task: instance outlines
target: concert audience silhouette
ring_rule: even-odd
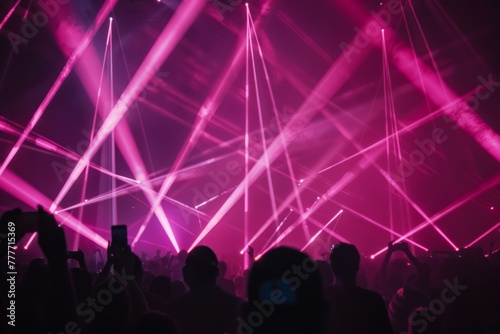
[[[38,218],[38,244],[45,257],[16,264],[16,327],[10,326],[7,294],[11,268],[7,268],[7,243],[0,238],[2,262],[0,274],[0,305],[2,318],[1,333],[91,333],[148,334],[164,333],[181,334],[266,334],[393,333],[397,334],[418,333],[433,334],[500,333],[500,261],[498,253],[484,254],[480,248],[464,249],[439,256],[415,257],[406,243],[389,243],[387,254],[375,273],[375,262],[360,255],[356,246],[344,243],[332,246],[329,261],[311,258],[305,253],[289,247],[272,248],[255,262],[252,249],[248,250],[252,266],[246,269],[219,261],[214,251],[206,246],[199,246],[191,250],[162,256],[159,250],[151,257],[144,253],[140,258],[128,248],[121,249],[109,244],[102,266],[97,266],[97,252],[92,252],[87,262],[82,251],[74,252],[69,261],[64,232],[52,216],[39,207]],[[0,220],[0,234],[6,234],[7,222],[16,222],[22,213],[17,209],[3,214]],[[16,242],[27,232],[18,223]]]

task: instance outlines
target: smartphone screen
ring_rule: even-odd
[[[124,248],[128,245],[127,230],[127,226],[125,225],[115,225],[111,227],[112,239],[112,245],[120,248]]]

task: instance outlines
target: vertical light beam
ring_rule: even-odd
[[[13,147],[0,167],[0,176],[1,176],[17,153],[24,142],[39,120],[63,83],[92,40],[95,34],[99,29],[117,2],[119,0],[107,0],[97,15],[97,17],[93,24],[85,34],[82,40],[71,56],[68,59],[60,74],[35,112],[22,134]]]
[[[0,188],[35,209],[39,204],[46,208],[50,205],[51,201],[34,187],[18,176],[7,169],[0,179]],[[57,214],[58,221],[65,221],[65,226],[79,233],[103,248],[107,248],[107,241],[99,235],[83,224],[69,213]]]
[[[275,139],[271,144],[268,151],[270,163],[274,162],[292,139],[295,133],[292,129],[300,129],[308,123],[320,109],[326,105],[331,97],[335,94],[350,77],[355,68],[357,68],[366,55],[366,53],[354,59],[349,62],[345,57],[340,57],[329,69],[315,87],[311,93],[287,124],[283,130],[283,137],[285,144],[283,144],[282,139]],[[242,181],[221,207],[215,214],[189,248],[189,250],[193,249],[218,223],[222,218],[236,203],[243,195],[245,181]],[[253,184],[260,176],[264,171],[264,162],[262,156],[249,172],[247,179],[249,184]]]
[[[343,209],[339,210],[337,214],[332,217],[312,238],[308,239],[310,240],[302,247],[301,251],[304,251],[310,244],[314,242],[317,237],[330,225],[333,221],[343,213]]]
[[[97,133],[94,140],[77,164],[51,206],[52,213],[72,186],[90,160],[101,146],[105,140],[125,115],[129,108],[142,90],[160,66],[166,59],[204,7],[204,1],[200,0],[195,0],[187,2],[183,2],[162,32],[137,71],[113,108]],[[156,208],[155,213],[162,218],[160,221],[175,249],[180,250],[172,230],[163,210]]]

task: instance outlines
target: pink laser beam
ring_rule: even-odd
[[[68,59],[60,74],[35,112],[22,134],[13,147],[0,167],[0,176],[1,176],[17,153],[26,139],[37,123],[69,74],[91,41],[95,34],[99,29],[111,11],[118,0],[107,0],[97,15],[95,22],[85,34],[81,42]]]
[[[292,138],[291,128],[299,129],[309,122],[316,113],[322,108],[349,77],[355,67],[359,65],[363,57],[358,57],[349,63],[343,56],[337,60],[330,68],[313,90],[313,91],[303,103],[299,109],[290,120],[285,127],[283,133],[286,145]],[[190,250],[196,246],[217,224],[229,210],[243,195],[245,181],[242,181],[215,214],[192,244],[189,249]],[[263,156],[256,163],[250,171],[247,179],[249,184],[253,184],[264,171]],[[271,164],[285,148],[281,139],[275,139],[269,147],[269,158]]]
[[[19,4],[20,2],[20,0],[18,0],[14,5],[9,11],[0,24],[0,30],[2,29],[5,24],[12,15],[15,10]]]
[[[201,0],[195,0],[182,4],[162,32],[137,71],[113,108],[97,133],[94,140],[77,164],[51,206],[52,213],[69,190],[90,160],[126,113],[134,100],[161,65],[171,53],[191,24],[201,11],[205,2]],[[175,249],[180,250],[170,225],[163,211],[155,207],[155,213],[164,219],[160,221]]]

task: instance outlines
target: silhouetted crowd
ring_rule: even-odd
[[[260,334],[393,333],[500,334],[500,254],[493,252],[486,254],[479,248],[463,249],[457,252],[444,252],[418,258],[414,256],[406,243],[390,243],[381,264],[361,256],[354,245],[343,243],[334,246],[324,259],[313,259],[305,253],[290,247],[279,247],[269,250],[255,261],[250,247],[251,267],[236,273],[207,246],[197,246],[188,253],[185,249],[176,254],[158,252],[151,257],[144,253],[138,256],[127,247],[123,248],[110,244],[102,263],[86,261],[82,251],[68,253],[64,232],[51,215],[39,209],[38,243],[45,256],[23,264],[17,262],[15,268],[9,266],[9,251],[14,240],[9,240],[8,222],[16,222],[21,210],[7,211],[1,218],[0,238],[2,265],[0,285],[3,291],[0,299],[2,318],[1,333],[36,333],[199,334]],[[15,242],[22,238],[24,232],[19,222],[16,227]],[[15,278],[15,298],[9,296]],[[78,266],[69,266],[68,254],[73,260]],[[12,299],[15,306],[14,319],[12,323]]]

